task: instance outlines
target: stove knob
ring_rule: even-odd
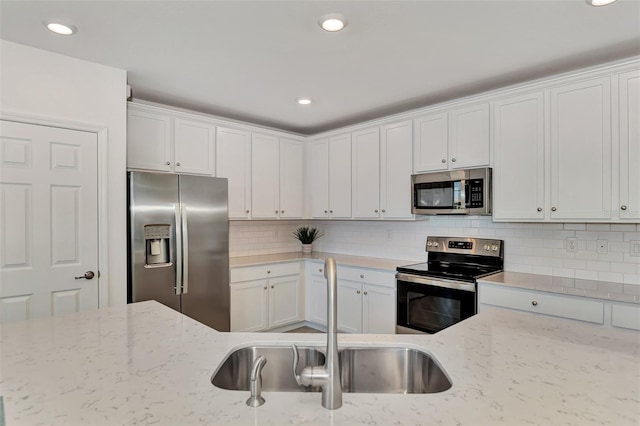
[[[492,251],[497,251],[498,249],[498,245],[493,245],[491,248]]]
[[[438,242],[433,242],[433,246],[436,247],[438,247],[439,243],[438,245]]]
[[[490,245],[486,244],[484,246],[484,250],[487,251],[491,250],[490,249]]]
[[[428,247],[431,247],[433,245],[432,241],[428,241],[427,244]]]

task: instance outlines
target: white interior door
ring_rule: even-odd
[[[97,135],[93,133],[4,121],[0,121],[0,321],[5,322],[98,308]],[[89,277],[93,273],[94,277],[90,279],[75,277]]]

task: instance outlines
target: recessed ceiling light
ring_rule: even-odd
[[[347,20],[343,15],[337,14],[329,14],[323,16],[319,19],[318,23],[323,30],[330,32],[336,32],[342,30],[347,24]]]
[[[312,103],[312,100],[309,98],[299,98],[295,101],[299,104],[302,105],[308,105]]]
[[[595,7],[604,6],[610,4],[616,1],[617,0],[586,0],[586,3],[592,6],[597,6]]]
[[[68,24],[64,24],[58,21],[46,21],[43,23],[46,27],[46,28],[55,33],[61,35],[72,35],[78,32],[77,27]]]

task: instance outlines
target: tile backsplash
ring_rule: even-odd
[[[470,236],[496,238],[505,240],[505,270],[510,271],[633,284],[640,285],[640,257],[631,256],[631,241],[640,241],[640,224],[540,223],[493,223],[490,217],[467,216],[463,217],[442,216],[414,222],[354,221],[236,221],[230,222],[230,253],[231,257],[300,251],[300,243],[290,234],[299,225],[309,225],[320,229],[325,235],[314,243],[314,250],[364,256],[400,259],[417,262],[426,260],[425,243],[427,235],[455,236]],[[567,238],[577,238],[577,253],[570,253],[566,251]],[[607,240],[607,253],[598,253],[598,240]]]

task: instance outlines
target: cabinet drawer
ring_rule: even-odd
[[[612,304],[612,311],[611,324],[616,327],[626,328],[640,331],[640,306],[635,306],[616,304]]]
[[[536,313],[590,322],[600,324],[604,324],[604,304],[600,302],[567,296],[526,290],[491,286],[484,284],[479,285],[478,303],[526,311]]]
[[[338,280],[343,279],[358,282],[380,285],[382,286],[395,288],[395,274],[392,272],[388,272],[384,271],[340,266],[337,269]]]
[[[292,275],[299,275],[301,270],[299,262],[291,262],[285,263],[268,264],[248,267],[232,268],[230,271],[230,283],[241,282],[251,280],[264,279],[281,276]]]

